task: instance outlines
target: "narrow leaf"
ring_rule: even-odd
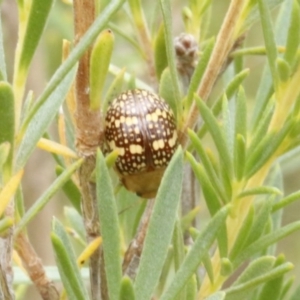
[[[282,199],[273,205],[272,212],[274,212],[300,199],[300,191],[296,191],[298,192],[293,193],[286,197]]]
[[[211,184],[211,183],[205,172],[205,171],[202,165],[196,162],[195,158],[188,152],[187,151],[186,156],[192,167],[193,171],[201,185],[207,206],[212,217],[220,208],[221,204],[218,197],[216,192]]]
[[[90,60],[90,106],[92,110],[97,110],[100,108],[101,104],[103,90],[108,71],[114,44],[114,37],[113,33],[109,28],[100,34],[95,43],[92,49]]]
[[[292,67],[295,62],[295,56],[296,56],[299,45],[300,39],[300,9],[299,4],[297,0],[293,0],[293,6],[292,10],[291,19],[288,31],[288,36],[286,46],[286,51],[284,55],[285,60],[288,62],[291,67]]]
[[[282,82],[286,82],[289,78],[291,71],[289,64],[283,59],[281,58],[277,58],[276,63],[276,65],[279,77],[281,81]]]
[[[5,56],[3,44],[3,38],[2,23],[2,19],[0,15],[0,80],[4,80],[5,81],[7,80],[6,65],[5,60]]]
[[[20,184],[24,171],[23,169],[19,171],[14,175],[10,178],[10,179],[4,186],[0,191],[0,200],[1,198],[0,205],[0,217],[1,217],[5,210],[8,204],[11,200],[13,196],[16,192]]]
[[[231,158],[229,152],[229,148],[225,140],[224,132],[221,129],[216,119],[213,115],[211,111],[203,101],[197,96],[195,97],[200,112],[202,117],[206,124],[211,134],[215,144],[218,150],[220,160],[223,164],[225,169],[229,176],[232,174],[232,165]]]
[[[187,101],[186,99],[187,106],[187,110],[191,106],[193,99],[201,80],[204,73],[209,60],[212,52],[215,40],[213,38],[208,41],[208,42],[205,48],[202,56],[195,69],[192,77],[191,80],[187,94]]]
[[[248,197],[246,196],[253,195],[270,194],[281,195],[282,193],[279,189],[271,186],[259,186],[261,187],[257,187],[247,190],[245,190],[238,195],[239,198]]]
[[[234,294],[238,295],[238,293],[242,293],[247,292],[248,294],[250,290],[255,288],[259,285],[270,280],[272,280],[279,277],[293,269],[293,265],[290,263],[286,263],[282,265],[273,269],[265,274],[253,278],[246,282],[232,287],[225,290],[226,294],[229,296],[234,295]],[[232,298],[228,297],[228,300]]]
[[[247,135],[247,101],[244,89],[240,86],[236,99],[236,104],[235,123],[235,136],[239,134],[243,136],[246,141]]]
[[[195,300],[197,295],[197,281],[195,273],[189,280],[187,285],[186,292],[186,300]]]
[[[23,137],[18,151],[16,160],[17,168],[22,168],[26,163],[30,155],[33,151],[37,143],[49,126],[54,118],[59,108],[62,104],[72,83],[75,76],[76,68],[73,68],[65,78],[66,79],[62,80],[55,90],[43,105],[39,109],[36,113],[32,118],[27,120],[29,123],[25,133]]]
[[[159,29],[155,40],[154,47],[154,55],[155,63],[156,75],[159,81],[163,72],[167,66],[167,60],[166,45],[164,29],[164,25],[162,24]]]
[[[203,259],[212,243],[214,241],[219,230],[224,224],[226,218],[228,214],[229,207],[226,206],[219,211],[209,222],[197,238],[194,244],[186,256],[184,261],[169,286],[165,291],[161,297],[161,300],[173,300],[187,282],[188,280],[196,270],[200,263]]]
[[[19,232],[24,229],[24,228],[44,207],[51,199],[56,192],[67,182],[75,171],[80,167],[83,162],[83,158],[74,163],[63,172],[52,184],[36,201],[25,214],[18,224],[17,225],[15,230],[15,234],[21,233]]]
[[[234,265],[237,266],[241,263],[255,254],[265,249],[269,246],[273,244],[294,232],[300,229],[300,221],[298,221],[285,226],[281,228],[276,231],[263,236],[259,239],[254,242],[239,253],[234,261]]]
[[[276,65],[277,54],[277,50],[273,29],[270,12],[267,3],[263,0],[258,0],[258,5],[261,18],[261,20],[263,31],[266,47],[269,65],[273,79],[274,85],[275,90],[277,90],[279,82],[279,80]]]
[[[119,300],[133,300],[137,299],[135,297],[134,290],[132,282],[129,277],[123,277],[121,281],[121,285],[120,292]]]
[[[51,235],[51,239],[53,247],[55,252],[55,256],[61,277],[64,286],[70,299],[79,300],[86,300],[90,299],[80,274],[80,272],[76,262],[76,258],[73,250],[71,244],[62,224],[58,220],[54,218],[52,226],[53,230]]]
[[[113,188],[108,169],[107,168],[103,154],[98,150],[97,154],[96,171],[96,187],[100,225],[100,229],[103,240],[103,250],[107,283],[109,295],[111,300],[117,300],[119,296],[120,287],[122,275],[120,253],[121,253],[119,225],[117,208],[114,196]]]
[[[40,138],[37,144],[37,147],[48,152],[53,153],[71,158],[78,158],[77,154],[71,149],[68,147],[54,141],[44,138]]]
[[[198,137],[195,132],[189,129],[188,130],[188,134],[192,143],[200,158],[208,177],[209,177],[211,183],[216,191],[223,201],[227,202],[226,195],[219,178],[218,177],[210,159],[207,154],[205,150],[202,142]]]
[[[177,112],[180,113],[180,91],[178,77],[177,73],[175,55],[175,51],[173,43],[172,26],[172,18],[171,5],[170,0],[160,0],[161,9],[163,17],[164,25],[165,40],[166,46],[166,50],[168,61],[168,65],[170,69],[170,72],[172,81],[172,85],[174,90],[175,100],[177,104]]]
[[[244,173],[245,166],[246,162],[246,141],[244,137],[241,134],[237,134],[235,140],[234,156],[235,174],[238,181],[242,180]]]
[[[75,183],[71,177],[70,179],[66,181],[66,182],[62,187],[63,190],[66,195],[76,210],[80,213],[81,213],[81,193],[78,187]],[[57,176],[60,176],[65,170],[65,169],[58,165],[57,167],[56,165],[56,172]]]
[[[102,108],[104,113],[107,111],[107,108],[111,102],[112,101],[122,92],[122,90],[124,82],[125,68],[123,68],[116,76],[115,78],[109,87],[104,99]]]
[[[46,24],[47,19],[54,1],[52,0],[41,1],[39,0],[32,0],[30,11],[29,18],[27,22],[26,30],[21,52],[19,66],[20,70],[27,71],[32,60],[34,54],[39,42]]]
[[[167,168],[158,191],[144,244],[143,250],[137,275],[136,280],[134,285],[136,298],[145,300],[150,299],[153,292],[158,282],[168,252],[168,248],[171,241],[173,231],[176,220],[176,216],[181,194],[183,175],[183,155],[181,147],[179,147],[173,156],[173,157]]]
[[[255,211],[255,217],[248,237],[245,243],[245,247],[249,245],[253,242],[258,240],[261,236],[263,232],[268,221],[269,217],[271,211],[274,198],[274,196],[269,196],[266,200],[265,198],[261,207],[260,207],[258,212]]]
[[[172,84],[172,80],[169,67],[168,69],[167,67],[162,73],[161,76],[159,88],[159,94],[169,105],[174,113],[175,116],[177,116],[177,110],[176,97],[174,93],[173,85]]]
[[[242,225],[242,226],[239,231],[238,235],[232,248],[230,254],[229,258],[232,262],[234,260],[237,255],[244,247],[246,241],[248,237],[251,230],[254,219],[254,209],[252,205]]]
[[[11,146],[12,144],[13,146],[15,131],[14,133],[15,128],[14,123],[14,97],[12,89],[10,85],[6,82],[0,82],[0,145],[4,142],[9,142]]]

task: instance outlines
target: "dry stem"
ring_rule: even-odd
[[[95,195],[95,185],[90,181],[91,175],[95,167],[95,155],[101,136],[101,116],[99,111],[90,111],[89,86],[89,72],[90,50],[89,48],[79,61],[78,71],[76,78],[76,110],[77,150],[81,156],[86,158],[79,172],[79,178],[82,195],[82,208],[88,243],[100,235],[97,203]],[[101,248],[94,252],[90,259],[90,276],[92,299],[96,300],[103,299],[108,299],[103,261],[101,261]],[[77,43],[91,25],[95,18],[95,1],[85,0],[74,0],[74,10],[75,36]]]
[[[28,240],[22,232],[16,238],[15,243],[16,249],[30,278],[35,285],[44,300],[59,300],[59,294],[52,281],[49,280],[46,275],[41,259],[37,255],[34,249]]]
[[[123,273],[130,277],[131,279],[135,279],[137,269],[139,265],[140,258],[142,251],[146,234],[153,208],[155,199],[150,199],[152,200],[147,200],[148,202],[145,210],[135,237],[131,242],[124,256],[123,264],[122,269],[123,267]]]
[[[238,22],[245,0],[232,0],[217,38],[215,46],[211,56],[207,67],[197,93],[203,100],[207,100],[222,68],[227,59],[234,44],[235,40],[236,25]],[[186,133],[188,128],[194,129],[199,117],[199,112],[197,108],[195,101],[192,105],[185,123],[180,136],[180,143],[185,147],[187,146],[188,138]]]

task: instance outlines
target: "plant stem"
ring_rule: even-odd
[[[15,239],[15,247],[19,255],[28,274],[32,281],[35,285],[39,292],[41,296],[44,300],[59,300],[59,294],[53,283],[47,277],[41,259],[37,255],[34,249],[28,240],[22,232]]]
[[[89,67],[91,47],[89,48],[82,57],[79,62],[76,80],[76,111],[75,115],[76,121],[76,145],[79,155],[86,158],[79,172],[79,178],[82,195],[82,208],[88,243],[100,236],[99,221],[95,189],[95,184],[90,181],[91,175],[95,167],[95,153],[102,135],[101,126],[101,116],[100,111],[90,111],[89,86]],[[108,299],[108,295],[107,291],[103,260],[101,262],[101,250],[99,247],[90,258],[90,279],[92,299],[95,300],[103,299],[104,300]],[[85,0],[74,0],[74,7],[75,38],[77,43],[91,25],[95,18],[95,1]]]
[[[205,102],[207,100],[222,68],[228,57],[237,37],[236,36],[236,32],[238,32],[236,26],[238,23],[243,6],[243,5],[246,0],[232,0],[218,35],[215,46],[209,61],[208,65],[204,74],[197,93]],[[193,102],[186,121],[182,129],[181,134],[179,138],[181,145],[185,148],[188,142],[188,137],[186,133],[188,128],[194,128],[199,118],[199,112],[197,106],[195,102]]]
[[[122,268],[123,270],[123,274],[128,276],[132,279],[135,278],[140,259],[147,230],[154,205],[155,199],[149,199],[145,210],[135,237],[131,242],[124,256],[123,264]]]

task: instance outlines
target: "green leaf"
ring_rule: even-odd
[[[253,223],[247,239],[245,243],[245,247],[256,241],[260,238],[263,233],[263,232],[268,221],[274,199],[274,197],[273,196],[269,196],[269,197],[263,200],[262,204],[259,208],[259,210],[257,213],[257,207],[255,207],[255,215]]]
[[[235,174],[238,181],[242,180],[244,173],[245,166],[246,160],[246,141],[244,137],[240,134],[238,134],[235,139],[234,158],[234,164]]]
[[[254,209],[252,205],[239,231],[238,235],[232,248],[230,253],[229,258],[232,262],[233,261],[237,255],[244,247],[246,241],[248,237],[251,230],[254,219]]]
[[[295,62],[295,56],[296,56],[299,45],[300,39],[300,11],[299,4],[297,0],[293,0],[293,6],[291,15],[291,19],[288,31],[288,36],[286,46],[286,51],[284,55],[285,60],[286,60],[291,67],[292,67]]]
[[[22,72],[27,71],[31,62],[36,49],[45,27],[47,19],[54,1],[52,0],[47,0],[43,1],[37,0],[32,0],[29,17],[27,23],[26,30],[22,47],[19,64],[19,70]]]
[[[232,165],[231,158],[229,152],[229,148],[225,140],[224,132],[221,129],[216,119],[209,108],[207,106],[197,95],[195,98],[200,112],[202,117],[208,128],[211,134],[215,144],[218,151],[219,157],[229,177],[231,176],[232,172]]]
[[[197,295],[197,281],[195,273],[189,280],[187,284],[186,293],[186,300],[195,300]]]
[[[225,277],[228,277],[232,272],[233,271],[233,267],[231,261],[227,258],[226,257],[222,257],[221,262],[221,269],[220,274]]]
[[[272,80],[270,71],[268,63],[266,64],[261,78],[258,90],[256,94],[255,101],[253,116],[251,124],[253,124],[253,128],[255,128],[260,120],[265,110],[271,95],[273,93],[272,86]],[[292,1],[274,0],[267,0],[270,9],[281,2],[283,2],[281,6],[280,5],[280,10],[276,21],[275,32],[277,44],[282,45],[286,44],[286,38],[288,34],[288,26],[286,25],[290,23],[290,18],[292,7]],[[270,4],[273,3],[274,5]]]
[[[270,194],[281,195],[282,193],[279,189],[271,186],[259,186],[261,187],[257,187],[247,190],[245,190],[238,195],[239,198],[248,197],[246,196],[255,195]]]
[[[221,291],[222,292],[217,292],[213,294],[206,298],[206,300],[224,300],[226,295],[226,293]]]
[[[219,230],[224,224],[226,218],[228,214],[229,207],[227,206],[220,210],[215,215],[209,222],[205,228],[200,233],[195,242],[186,256],[184,261],[175,275],[168,288],[164,292],[160,299],[161,300],[173,300],[175,297],[185,285],[196,270],[199,265],[208,251],[209,248],[215,239]]]
[[[181,195],[183,175],[183,155],[181,147],[179,147],[173,156],[171,161],[168,166],[163,177],[155,202],[153,210],[145,240],[139,268],[137,274],[136,280],[134,285],[136,298],[145,300],[150,299],[153,292],[157,284],[168,252],[168,248],[171,241],[173,231],[176,220],[176,216]]]
[[[74,163],[63,172],[52,184],[35,202],[25,214],[16,227],[15,232],[16,235],[22,231],[27,224],[38,214],[51,199],[56,192],[67,182],[75,171],[80,167],[83,162],[83,158]]]
[[[218,197],[216,192],[211,184],[211,183],[205,172],[204,168],[201,164],[197,163],[193,155],[186,151],[186,155],[187,159],[191,165],[194,173],[196,177],[201,184],[201,186],[203,193],[205,197],[206,204],[211,215],[212,216],[221,208],[221,204]]]
[[[283,284],[283,278],[284,274],[282,274],[282,275],[276,278],[265,283],[258,297],[258,300],[270,300],[268,299],[277,300],[282,299],[280,294]],[[276,260],[275,265],[275,267],[285,263],[284,257],[283,256],[279,256]]]
[[[174,90],[172,84],[172,80],[169,67],[168,69],[167,67],[162,73],[161,76],[159,88],[159,94],[169,105],[174,113],[175,116],[177,116],[177,110],[176,97],[174,94]]]
[[[5,56],[3,44],[3,38],[2,23],[2,19],[0,15],[0,80],[7,80],[6,65],[5,60]]]
[[[222,103],[224,95],[225,94],[226,95],[228,100],[230,100],[234,95],[241,84],[248,75],[249,73],[249,69],[245,69],[239,73],[234,76],[234,77],[229,83],[226,87],[224,92],[213,105],[212,110],[214,116],[218,116],[222,108]],[[199,136],[201,137],[205,134],[207,130],[207,127],[204,123],[203,125],[199,131]]]
[[[92,43],[103,29],[106,24],[110,19],[113,14],[117,12],[124,2],[126,0],[114,0],[109,3],[102,12],[96,19],[92,25],[82,37],[78,43],[73,49],[63,64],[62,63],[49,81],[46,87],[40,96],[35,103],[34,107],[31,110],[24,123],[27,124],[29,119],[31,120],[37,111],[50,96],[56,88],[60,85],[62,81],[67,75],[71,70],[90,44]],[[38,2],[40,0],[35,0]]]
[[[181,114],[180,95],[179,81],[176,66],[175,51],[173,43],[172,26],[172,18],[171,5],[170,0],[160,0],[161,9],[163,17],[164,27],[165,38],[166,48],[167,60],[168,58],[168,64],[172,81],[172,85],[174,92],[175,100],[177,107],[176,111],[180,115],[176,117],[178,118]]]
[[[274,212],[285,207],[286,206],[300,199],[300,191],[298,191],[296,192],[291,194],[286,197],[285,197],[273,205],[272,212]]]
[[[241,251],[237,256],[233,263],[234,263],[234,267],[239,265],[247,259],[251,257],[257,253],[265,249],[269,246],[273,244],[294,232],[300,229],[300,221],[296,222],[294,222],[283,227],[282,227],[276,231],[270,233],[263,236]]]
[[[232,287],[225,290],[226,294],[227,295],[226,300],[238,299],[242,299],[244,298],[240,296],[242,295],[247,295],[250,291],[254,289],[261,284],[270,280],[272,280],[279,277],[293,269],[293,265],[290,263],[285,263],[269,271],[262,275],[256,276],[257,277],[251,279],[246,282],[237,285],[233,285]]]
[[[135,298],[133,286],[132,282],[129,277],[125,276],[127,277],[123,277],[121,283],[120,295],[119,300],[135,300]]]
[[[202,261],[206,271],[211,283],[215,282],[214,281],[214,273],[212,264],[211,259],[209,255],[209,253],[208,253],[203,257],[203,261]]]
[[[56,261],[58,266],[63,285],[66,290],[69,299],[80,300],[85,300],[90,299],[87,291],[80,274],[80,271],[77,264],[75,255],[73,250],[69,239],[66,233],[62,224],[55,218],[53,219],[52,228],[51,239],[55,254]]]
[[[256,149],[258,145],[267,134],[268,129],[271,119],[273,115],[275,104],[275,100],[276,99],[272,98],[264,109],[263,113],[260,117],[260,119],[258,123],[253,128],[253,132],[251,138],[251,142],[249,148],[247,152],[249,155],[253,153]]]
[[[178,219],[175,224],[173,235],[173,249],[174,265],[175,271],[177,271],[183,260],[185,255],[184,243],[183,238],[183,233]]]
[[[188,89],[187,96],[186,104],[186,108],[189,109],[192,103],[194,96],[201,81],[203,75],[207,66],[214,46],[215,40],[214,38],[211,38],[208,42],[205,48],[202,56],[196,67],[192,76],[190,84]]]
[[[10,143],[8,142],[4,142],[0,144],[0,171],[7,160],[10,152],[11,146],[10,148]]]
[[[155,65],[156,75],[159,80],[160,80],[162,74],[165,69],[166,69],[167,65],[167,60],[166,45],[164,29],[164,25],[162,24],[161,24],[156,37],[154,45],[154,55]]]
[[[96,188],[100,225],[100,230],[103,240],[102,242],[104,258],[107,283],[109,295],[111,300],[118,299],[122,275],[120,254],[121,252],[119,224],[117,208],[113,190],[113,187],[103,154],[98,149],[97,153],[96,172]]]
[[[63,190],[66,195],[72,204],[76,209],[80,214],[81,212],[81,193],[78,187],[75,183],[71,177],[62,187]],[[59,176],[63,173],[65,169],[62,167],[58,165],[56,167],[56,172],[57,176]]]
[[[195,132],[189,129],[188,130],[188,134],[192,143],[200,158],[210,182],[221,199],[226,203],[228,200],[226,194],[222,185],[210,160],[202,144],[203,144]]]
[[[94,45],[91,52],[90,61],[90,108],[93,110],[98,110],[101,106],[103,90],[109,67],[111,57],[114,45],[114,37],[113,32],[109,29],[101,32]]]
[[[286,82],[289,78],[291,71],[289,64],[283,59],[279,57],[278,57],[276,61],[276,65],[279,77],[282,82]]]
[[[80,237],[83,242],[82,244],[86,244],[85,239],[86,241],[86,234],[82,216],[79,214],[77,210],[73,207],[64,206],[64,215],[66,219],[68,224],[72,229],[76,231],[76,232]]]
[[[277,50],[273,29],[270,12],[267,3],[263,0],[258,0],[258,5],[260,13],[261,18],[261,22],[263,31],[266,48],[268,60],[273,80],[275,90],[277,90],[279,82],[279,79],[277,70],[276,65],[277,54]]]
[[[57,112],[59,108],[62,104],[73,81],[75,76],[76,68],[73,68],[65,78],[66,79],[62,80],[50,97],[49,96],[40,108],[36,112],[31,119],[27,119],[28,125],[25,133],[20,144],[17,155],[16,160],[17,169],[21,169],[26,163],[29,157],[35,148],[38,141],[43,135],[55,117]]]
[[[272,156],[276,151],[281,144],[284,139],[288,134],[295,124],[291,121],[287,121],[279,131],[280,132],[271,132],[265,136],[261,142],[257,146],[253,153],[250,154],[246,166],[246,173],[248,179],[259,170]]]
[[[117,74],[114,80],[109,87],[104,99],[102,109],[104,113],[107,111],[107,108],[109,105],[122,91],[123,86],[124,82],[125,68],[124,68]]]
[[[14,132],[15,128],[14,123],[14,97],[12,89],[10,85],[6,82],[1,81],[3,82],[0,82],[0,145],[4,142],[9,142],[11,146],[13,145],[14,141]]]
[[[247,101],[246,97],[245,92],[242,86],[240,86],[236,99],[236,104],[235,123],[235,136],[239,134],[243,136],[246,141],[247,135]]]
[[[134,290],[132,282],[129,277],[126,276],[122,278],[121,282],[120,293],[119,300],[133,300],[137,299],[135,297]]]

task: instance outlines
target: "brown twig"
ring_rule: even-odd
[[[139,265],[140,258],[142,251],[147,230],[152,212],[154,204],[155,199],[150,199],[152,200],[147,200],[148,202],[145,210],[135,237],[131,242],[124,256],[123,264],[122,269],[123,269],[123,273],[130,277],[131,279],[135,279],[137,269]]]
[[[245,1],[237,0],[232,0],[230,6],[228,10],[221,28],[217,37],[216,43],[205,72],[197,93],[203,100],[207,100],[222,68],[228,57],[235,42],[236,36],[236,25],[238,21]],[[188,117],[183,127],[182,132],[180,136],[180,142],[183,147],[187,147],[188,138],[186,133],[188,128],[194,128],[198,120],[199,116],[199,112],[197,108],[196,103],[193,103],[189,112]]]
[[[34,249],[28,240],[22,232],[15,238],[15,248],[18,253],[27,272],[30,278],[35,285],[39,292],[41,296],[44,300],[59,300],[59,294],[52,281],[48,279],[43,266],[41,259],[37,255]]]
[[[91,175],[95,167],[95,154],[101,138],[101,115],[99,111],[94,111],[90,110],[89,88],[90,53],[91,49],[88,49],[79,62],[78,70],[76,78],[76,112],[75,116],[76,120],[76,145],[78,153],[83,157],[85,157],[85,161],[79,172],[79,178],[82,195],[82,208],[88,243],[100,235],[97,203],[95,195],[95,184],[90,181]],[[90,277],[92,300],[108,299],[104,269],[104,265],[100,248],[94,252],[90,259]],[[74,0],[74,12],[75,34],[76,43],[77,43],[91,25],[95,17],[95,1],[85,0]]]

